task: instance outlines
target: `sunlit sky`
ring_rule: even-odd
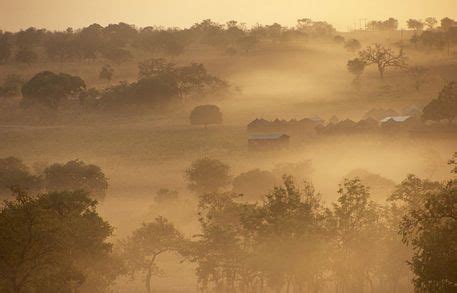
[[[392,16],[400,20],[400,25],[404,26],[405,20],[409,18],[423,18],[433,16],[439,19],[446,16],[457,19],[457,0],[386,0],[382,1],[364,0],[235,0],[82,0],[0,0],[0,29],[14,31],[32,26],[47,28],[51,30],[60,30],[68,27],[79,28],[96,22],[103,25],[120,22],[126,22],[142,27],[150,25],[181,27],[188,27],[194,23],[208,18],[221,23],[234,19],[249,25],[258,23],[269,24],[276,22],[289,26],[293,26],[298,18],[310,18],[314,20],[325,20],[333,24],[339,30],[344,31],[359,24],[359,19],[384,19]]]

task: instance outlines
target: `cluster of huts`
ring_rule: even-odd
[[[286,147],[289,143],[290,137],[304,138],[308,136],[342,134],[340,135],[355,134],[360,134],[385,133],[389,134],[417,130],[426,126],[420,118],[420,110],[411,108],[401,114],[391,109],[372,109],[365,114],[362,119],[357,122],[349,119],[342,120],[340,121],[335,115],[326,122],[318,117],[306,118],[299,120],[294,119],[288,120],[274,119],[276,120],[256,119],[247,125],[247,130],[249,135],[248,144],[250,150],[263,150],[280,149]]]

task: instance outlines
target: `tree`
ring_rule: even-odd
[[[441,19],[440,24],[441,24],[441,28],[443,31],[447,31],[451,28],[455,26],[456,26],[457,22],[454,20],[448,17],[444,17],[446,18]]]
[[[415,34],[416,34],[421,31],[422,31],[424,27],[424,23],[420,20],[413,19],[409,19],[408,21],[407,19],[407,24],[408,28],[414,30]]]
[[[333,41],[338,44],[343,44],[345,42],[345,38],[343,36],[337,35],[333,38]]]
[[[14,189],[18,188],[22,190],[26,190],[32,193],[38,192],[42,186],[42,181],[40,177],[31,174],[30,169],[19,159],[15,157],[0,158],[0,196],[4,197],[12,195]]]
[[[404,243],[412,247],[413,251],[412,259],[409,263],[415,275],[414,284],[418,292],[454,292],[457,288],[457,253],[455,248],[457,244],[457,215],[455,207],[457,203],[457,182],[454,178],[445,183],[423,181],[417,178],[413,181],[407,180],[409,197],[399,197],[395,198],[403,201],[405,211],[400,223],[400,230]],[[409,198],[415,198],[412,202]],[[451,159],[450,165],[454,164]]]
[[[450,82],[443,88],[436,99],[434,99],[428,104],[424,107],[423,111],[422,120],[428,120],[439,121],[446,118],[449,122],[451,124],[457,115],[457,82]]]
[[[139,73],[138,74],[139,78],[143,78],[150,77],[167,74],[171,74],[174,70],[175,66],[175,64],[166,62],[166,60],[161,58],[155,58],[147,60],[146,60],[138,64]]]
[[[233,179],[233,187],[232,192],[236,194],[243,194],[246,199],[250,199],[259,200],[276,186],[277,186],[279,182],[278,178],[269,171],[265,171],[258,169],[254,169],[240,174]]]
[[[349,60],[347,64],[347,68],[349,72],[355,76],[354,82],[358,82],[360,78],[360,77],[363,73],[365,68],[365,62],[358,58],[354,58],[356,59]]]
[[[377,202],[381,202],[385,201],[390,194],[394,191],[396,186],[396,182],[390,179],[384,177],[379,174],[373,173],[364,169],[354,169],[347,173],[343,178],[359,178],[367,188],[369,188],[370,193],[370,197]]]
[[[11,46],[8,39],[8,35],[0,32],[0,64],[5,64],[10,57],[11,55]]]
[[[218,191],[229,184],[231,180],[231,176],[229,174],[229,166],[216,159],[204,158],[192,162],[191,166],[185,171],[185,175],[189,183],[189,188],[194,191],[200,193],[206,193]]]
[[[355,52],[361,49],[361,45],[359,41],[356,39],[348,39],[344,44],[344,48],[350,52]]]
[[[427,26],[428,30],[433,30],[436,25],[437,25],[438,21],[437,22],[436,18],[432,17],[427,17],[424,22],[425,25]]]
[[[114,280],[119,264],[112,261],[111,250],[111,244],[106,240],[112,235],[112,227],[96,213],[96,202],[88,197],[86,193],[81,191],[73,192],[45,193],[34,197],[18,190],[15,200],[6,201],[0,212],[0,278],[0,292],[73,292],[86,285],[91,280],[96,282],[101,292],[105,286]],[[107,269],[102,269],[104,263],[109,263],[114,267]],[[96,287],[92,287],[90,292],[99,292]]]
[[[109,65],[104,65],[101,70],[99,74],[99,78],[103,80],[105,80],[109,83],[110,83],[113,77],[114,73],[114,69]]]
[[[359,52],[359,59],[367,65],[376,64],[381,78],[382,80],[384,77],[385,70],[390,67],[397,67],[402,68],[406,66],[406,58],[404,54],[402,48],[398,54],[394,54],[393,50],[389,48],[386,48],[379,44],[375,44],[372,46],[370,46],[365,49]]]
[[[23,80],[21,76],[14,74],[10,74],[5,77],[2,88],[1,86],[0,89],[0,96],[15,96],[19,95],[22,87],[25,81]]]
[[[145,275],[145,286],[148,293],[152,292],[151,287],[151,282],[152,276],[160,273],[160,269],[157,265],[157,258],[162,254],[174,251],[179,251],[184,241],[183,235],[166,219],[162,217],[157,217],[154,222],[148,223],[143,223],[143,225],[132,233],[132,235],[122,242],[122,255],[126,263],[128,271],[134,276],[137,272]]]
[[[122,48],[106,46],[101,51],[102,56],[106,59],[117,64],[120,64],[128,61],[133,58],[129,50]]]
[[[421,91],[420,90],[424,83],[426,83],[428,79],[428,69],[422,66],[412,66],[407,69],[407,72],[411,77],[414,81],[414,86],[417,91]]]
[[[166,188],[162,188],[157,191],[155,196],[154,197],[154,202],[158,203],[159,204],[164,203],[175,202],[179,197],[179,192],[175,190],[171,190]]]
[[[218,292],[286,292],[292,289],[303,292],[306,288],[316,293],[323,285],[329,258],[328,250],[331,246],[331,240],[326,229],[326,216],[330,212],[322,207],[319,196],[309,184],[302,191],[295,186],[291,177],[284,177],[284,183],[265,195],[264,201],[257,204],[239,203],[232,193],[211,193],[200,197],[199,206],[199,218],[202,233],[198,237],[191,251],[191,260],[197,264],[197,275],[201,289]]]
[[[23,107],[27,107],[34,104],[40,104],[56,110],[60,104],[62,99],[65,99],[73,95],[79,94],[85,87],[84,81],[79,77],[63,73],[58,74],[48,71],[44,71],[37,74],[22,87],[23,100],[21,102]]]
[[[74,160],[63,164],[54,164],[48,167],[44,171],[44,181],[46,189],[49,191],[78,190],[86,190],[91,196],[102,200],[105,197],[108,186],[108,180],[100,167],[90,164],[86,164],[82,161],[78,160]]]
[[[367,27],[369,30],[378,31],[390,31],[397,30],[398,26],[398,20],[393,18],[390,18],[384,21],[372,21],[368,22]]]
[[[33,63],[37,61],[38,57],[38,56],[33,50],[25,48],[23,48],[18,51],[17,52],[15,58],[17,62],[24,63],[30,66]]]
[[[456,151],[453,155],[453,157],[449,160],[448,164],[453,168],[451,171],[451,173],[457,174],[457,153]]]
[[[46,52],[49,58],[57,60],[62,63],[63,62],[72,59],[78,55],[77,49],[78,47],[76,42],[74,33],[71,30],[66,32],[56,32],[51,35],[46,41],[44,45],[46,50]]]
[[[353,179],[346,179],[338,191],[339,197],[337,201],[334,205],[334,213],[336,224],[338,251],[335,258],[334,265],[334,269],[339,287],[348,292],[363,292],[364,284],[368,284],[372,291],[377,259],[379,257],[380,245],[378,238],[379,233],[383,230],[379,220],[380,214],[379,208],[369,197],[369,191],[358,178]]]
[[[258,39],[254,36],[250,35],[252,36],[246,36],[242,37],[237,41],[238,47],[246,53],[248,53],[257,45],[258,41]]]
[[[205,129],[207,128],[207,125],[212,124],[221,124],[222,122],[222,114],[220,110],[217,106],[213,105],[201,105],[196,107],[192,110],[192,111],[190,115],[190,123],[193,125],[204,125]]]
[[[31,27],[25,30],[22,30],[16,33],[16,41],[15,43],[17,47],[23,49],[23,48],[27,48],[31,49],[36,47],[40,45],[44,39],[46,34],[46,30],[44,29],[37,29],[33,27]]]

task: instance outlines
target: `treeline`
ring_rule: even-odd
[[[191,101],[203,100],[210,97],[214,99],[224,97],[230,92],[231,88],[227,82],[209,73],[203,64],[192,63],[188,65],[178,66],[163,59],[149,59],[139,63],[138,68],[138,80],[130,83],[126,81],[121,82],[115,85],[108,85],[105,89],[89,88],[81,77],[63,73],[56,73],[49,71],[40,72],[27,81],[23,81],[19,76],[13,75],[8,76],[0,90],[0,96],[8,96],[23,95],[20,104],[24,109],[37,106],[57,110],[63,106],[74,106],[75,102],[83,111],[121,109],[146,106],[150,109],[168,110]],[[114,70],[106,64],[100,71],[100,78],[110,82],[114,74]]]
[[[56,31],[52,32],[44,29],[29,28],[15,33],[5,32],[0,32],[0,64],[4,63],[13,58],[18,62],[30,64],[45,56],[49,59],[61,62],[76,60],[85,60],[92,61],[98,58],[106,59],[116,63],[120,63],[131,59],[135,51],[139,50],[154,54],[159,54],[169,57],[173,57],[181,54],[189,47],[194,44],[210,46],[225,50],[230,55],[249,51],[261,43],[280,43],[311,38],[331,36],[336,31],[330,24],[320,21],[313,21],[309,19],[300,19],[295,27],[289,28],[276,23],[269,25],[257,25],[249,29],[243,24],[236,21],[230,21],[225,24],[216,23],[208,19],[185,29],[154,27],[137,28],[132,25],[124,23],[112,24],[105,27],[98,24],[94,24],[78,30],[74,30],[70,28],[65,31]]]
[[[86,164],[85,162],[78,160],[69,161],[63,164],[59,163],[49,164],[40,162],[36,163],[31,167],[26,165],[21,159],[14,157],[8,157],[4,158],[0,158],[0,198],[4,199],[11,195],[11,190],[19,190],[26,191],[32,194],[44,192],[85,190],[90,193],[93,197],[100,200],[105,197],[108,186],[108,180],[100,167],[92,164]]]
[[[439,27],[435,27],[438,22],[433,18],[427,18],[425,21],[413,19],[408,20],[407,24],[409,28],[415,31],[415,34],[411,37],[410,41],[414,46],[416,48],[420,47],[430,49],[447,49],[449,54],[452,45],[457,44],[457,21],[447,17],[441,20]]]
[[[346,179],[338,190],[338,199],[330,205],[324,204],[319,193],[308,183],[298,184],[289,176],[284,176],[283,183],[266,193],[261,201],[247,203],[241,195],[227,191],[229,167],[222,162],[205,158],[195,161],[185,172],[191,190],[198,194],[198,214],[202,232],[188,240],[172,223],[162,217],[143,224],[117,245],[116,254],[112,250],[113,246],[108,240],[114,230],[96,211],[97,202],[91,199],[91,194],[82,190],[50,192],[34,196],[14,188],[15,198],[5,201],[0,212],[0,264],[0,289],[4,292],[105,292],[120,275],[143,276],[147,293],[152,291],[152,277],[160,274],[160,256],[165,253],[176,253],[195,264],[199,287],[202,292],[401,292],[410,291],[412,278],[416,292],[453,292],[457,289],[455,248],[457,244],[457,219],[455,208],[457,197],[457,181],[435,182],[409,175],[390,196],[384,205],[370,200],[370,191],[358,178]],[[176,192],[161,189],[159,197],[176,199]],[[457,152],[449,162],[453,173],[457,172]]]

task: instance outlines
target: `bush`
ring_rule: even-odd
[[[8,157],[0,159],[0,196],[8,196],[12,194],[12,189],[16,189],[27,190],[32,193],[37,192],[41,189],[42,183],[41,178],[32,174],[27,166],[19,159],[15,157]]]
[[[83,80],[79,77],[63,73],[58,74],[48,71],[44,71],[37,74],[22,87],[22,96],[23,94],[22,106],[27,107],[36,104],[40,104],[56,110],[60,104],[62,99],[66,99],[73,95],[79,94],[86,86]]]
[[[44,174],[44,178],[45,186],[48,191],[80,190],[84,190],[90,193],[91,196],[100,199],[104,199],[108,185],[108,180],[100,167],[90,164],[86,164],[82,161],[74,160],[63,164],[54,164],[45,169]]]

